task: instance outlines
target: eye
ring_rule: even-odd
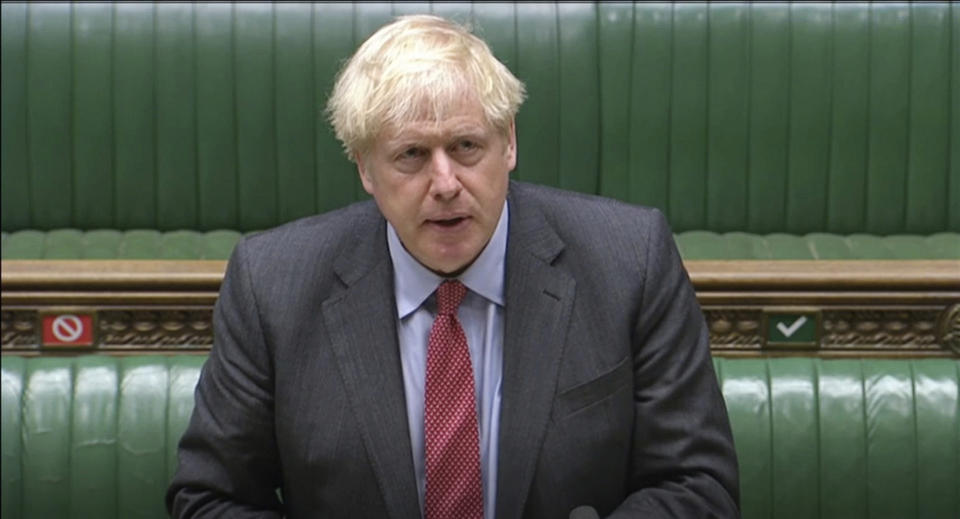
[[[474,141],[470,139],[462,139],[457,141],[454,147],[454,152],[465,153],[469,153],[474,151],[478,149],[479,145]]]
[[[408,160],[417,159],[423,157],[426,152],[421,148],[411,146],[411,147],[404,149],[398,156],[398,160]]]
[[[410,145],[399,149],[394,156],[393,161],[394,168],[398,171],[405,173],[413,173],[419,170],[428,156],[429,152],[426,148],[414,145]]]

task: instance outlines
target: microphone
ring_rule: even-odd
[[[569,519],[599,519],[598,511],[591,506],[579,506],[575,508],[571,511],[569,515]]]

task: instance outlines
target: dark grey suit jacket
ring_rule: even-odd
[[[735,517],[738,504],[737,464],[725,407],[712,367],[705,323],[665,220],[659,211],[512,181],[509,188],[510,218],[507,250],[505,326],[496,518],[563,518],[577,505],[593,505],[600,513],[628,517]],[[384,219],[371,201],[305,219],[244,239],[230,260],[215,312],[215,344],[200,378],[192,420],[180,444],[179,467],[167,498],[175,516],[246,516],[419,518],[397,337],[391,263],[386,244]],[[275,490],[282,487],[282,510]]]

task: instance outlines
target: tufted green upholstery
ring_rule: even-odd
[[[185,231],[162,232],[151,230],[116,231],[107,229],[85,232],[74,229],[64,229],[46,232],[31,230],[0,234],[1,259],[155,259],[176,260],[227,259],[242,235],[235,231],[224,230],[207,232]]]
[[[948,518],[960,516],[960,420],[958,402],[959,360],[818,360],[806,358],[724,359],[715,362],[733,427],[741,473],[741,504],[744,518],[854,518]]]
[[[807,358],[715,359],[715,365],[730,414],[740,463],[743,518],[956,518],[960,512],[960,417],[958,413],[959,361],[955,359],[907,360],[822,360]],[[185,427],[193,405],[193,391],[204,356],[35,358],[2,356],[2,517],[7,518],[89,517],[165,517],[162,497],[176,463],[176,442]]]
[[[102,230],[82,232],[73,228],[46,232],[36,231],[20,231],[0,236],[2,247],[2,259],[219,259],[227,259],[241,236],[238,232],[225,230],[202,233],[194,231],[174,231],[163,233],[152,230],[134,230],[128,231]]]
[[[840,235],[824,233],[812,233],[802,236],[789,235],[781,233],[761,235],[738,232],[716,233],[705,231],[688,231],[677,235],[677,244],[684,260],[739,260],[743,259],[766,260],[868,260],[923,259],[960,259],[960,233],[938,233],[930,235],[894,235],[885,237],[864,234]]]
[[[843,259],[872,260],[897,259],[960,259],[960,233],[938,233],[931,235],[897,235],[885,237],[862,234],[846,236],[821,233],[813,233],[803,236],[780,234],[760,235],[737,232],[717,233],[706,231],[689,231],[676,235],[678,247],[685,260],[720,259],[817,259],[830,260]],[[205,232],[187,231],[160,232],[151,230],[134,230],[130,231],[102,230],[83,232],[73,228],[46,232],[31,230],[0,234],[0,259],[28,260],[33,259],[227,259],[242,234],[226,230]]]
[[[519,178],[661,207],[677,231],[915,235],[960,231],[960,89],[950,87],[960,83],[960,6],[953,4],[607,4],[396,4],[2,4],[2,230],[59,229],[254,230],[336,207],[365,196],[320,113],[338,64],[359,42],[394,15],[430,11],[475,23],[496,54],[529,86],[529,100],[519,114]]]
[[[132,517],[165,517],[162,494],[176,467],[176,442],[185,427],[193,407],[193,392],[204,356],[162,357],[136,357],[24,358],[4,356],[2,360],[2,513],[3,518]]]

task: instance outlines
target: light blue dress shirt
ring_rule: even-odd
[[[469,289],[459,308],[458,316],[467,339],[475,381],[485,519],[493,519],[495,514],[499,418],[501,397],[502,356],[504,325],[504,279],[509,211],[505,202],[499,221],[490,241],[471,266],[457,278]],[[387,223],[388,246],[393,265],[398,321],[397,326],[414,467],[422,515],[425,488],[424,389],[428,338],[436,313],[434,291],[445,279],[427,269],[411,256],[402,245],[394,228]]]

